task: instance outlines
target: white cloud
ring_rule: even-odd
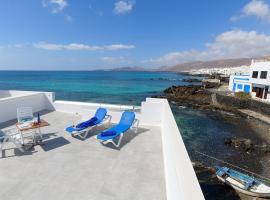
[[[72,50],[89,51],[106,50],[113,51],[118,50],[131,49],[136,47],[133,45],[114,44],[110,45],[100,46],[92,46],[84,44],[73,43],[69,44],[56,44],[43,42],[39,42],[32,45],[36,48],[47,50],[53,50],[57,51],[62,50]]]
[[[129,62],[127,58],[123,56],[116,57],[104,56],[106,57],[102,57],[101,60],[107,64],[127,64]]]
[[[55,14],[58,13],[59,13],[64,10],[64,9],[68,4],[66,0],[43,0],[42,3],[42,4],[44,7],[48,7],[51,11],[51,12]]]
[[[133,45],[129,45],[117,44],[114,44],[110,45],[104,46],[104,49],[109,50],[113,50],[111,51],[126,49],[132,49],[136,47]]]
[[[135,1],[131,0],[127,1],[123,0],[119,0],[121,1],[116,2],[114,6],[114,13],[117,14],[123,14],[131,11],[133,8],[135,4]]]
[[[239,16],[235,16],[231,17],[230,21],[236,21],[240,19],[241,18],[245,17],[252,16],[256,17],[262,21],[270,23],[270,7],[265,0],[251,0],[248,4],[247,3],[241,11],[241,13]]]
[[[250,57],[255,57],[262,56],[270,54],[270,35],[260,34],[255,31],[251,31],[249,32],[241,30],[232,30],[218,35],[212,43],[207,43],[205,51],[192,50],[175,52],[171,52],[164,55],[159,58],[151,59],[145,62],[151,63],[157,65],[175,65],[181,63],[196,61],[201,61],[210,60],[231,58]]]

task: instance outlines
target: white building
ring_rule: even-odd
[[[230,91],[237,92],[244,92],[249,93],[251,92],[250,75],[251,74],[235,74],[230,76],[229,89]]]
[[[239,73],[234,73],[236,74],[230,76],[229,89],[230,91],[237,92],[243,91],[244,92],[250,93],[252,97],[266,101],[270,101],[269,89],[270,85],[270,75],[269,77],[270,69],[270,61],[264,60],[252,60],[250,68],[250,72],[245,74]]]
[[[254,97],[266,100],[270,100],[269,90],[270,84],[270,75],[269,77],[270,69],[270,61],[258,60],[252,60],[251,67],[250,83],[251,85],[251,93],[252,97]]]

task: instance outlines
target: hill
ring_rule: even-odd
[[[251,61],[251,58],[239,58],[235,59],[227,59],[208,61],[201,61],[186,63],[180,64],[173,66],[169,66],[161,67],[157,70],[162,71],[171,71],[178,72],[192,70],[196,69],[209,68],[219,68],[236,67],[244,65],[250,65]]]

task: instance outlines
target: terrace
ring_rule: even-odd
[[[167,101],[160,99],[148,99],[139,107],[108,105],[103,105],[91,103],[55,101],[53,93],[41,93],[37,92],[15,97],[6,97],[0,100],[0,108],[3,112],[0,116],[0,129],[13,127],[16,122],[16,108],[22,106],[32,106],[35,112],[42,111],[42,118],[49,122],[50,126],[42,128],[44,139],[44,145],[35,147],[23,153],[16,149],[10,144],[6,147],[0,160],[0,176],[1,198],[7,199],[126,199],[204,199],[189,158]],[[124,136],[120,147],[116,148],[111,145],[101,145],[94,136],[106,127],[100,127],[93,130],[89,136],[84,140],[72,137],[63,130],[68,126],[92,116],[97,107],[106,107],[112,116],[112,123],[117,123],[123,110],[136,110],[136,116],[141,122],[137,133],[131,130]]]

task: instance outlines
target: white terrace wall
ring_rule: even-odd
[[[8,121],[14,119],[16,119],[17,115],[17,108],[20,107],[32,107],[34,112],[36,112],[44,110],[52,110],[53,108],[52,104],[54,99],[54,93],[46,92],[37,92],[21,91],[15,92],[17,91],[0,91],[0,97],[2,96],[0,99],[0,123]],[[2,98],[3,96],[7,96],[7,97]]]
[[[204,197],[190,159],[187,152],[183,141],[175,120],[173,115],[169,104],[167,100],[163,100],[163,109],[161,129],[162,129],[163,155],[165,171],[166,186],[167,200],[203,200]]]
[[[125,105],[118,105],[106,104],[92,103],[84,102],[64,101],[55,101],[54,104],[54,109],[57,111],[69,113],[74,114],[81,116],[83,120],[85,120],[91,118],[99,107],[103,107],[108,109],[108,114],[112,116],[112,123],[118,123],[121,117],[122,112],[126,110],[134,110],[136,113],[136,118],[140,118],[140,113],[137,111],[140,111],[140,107],[131,106]]]

